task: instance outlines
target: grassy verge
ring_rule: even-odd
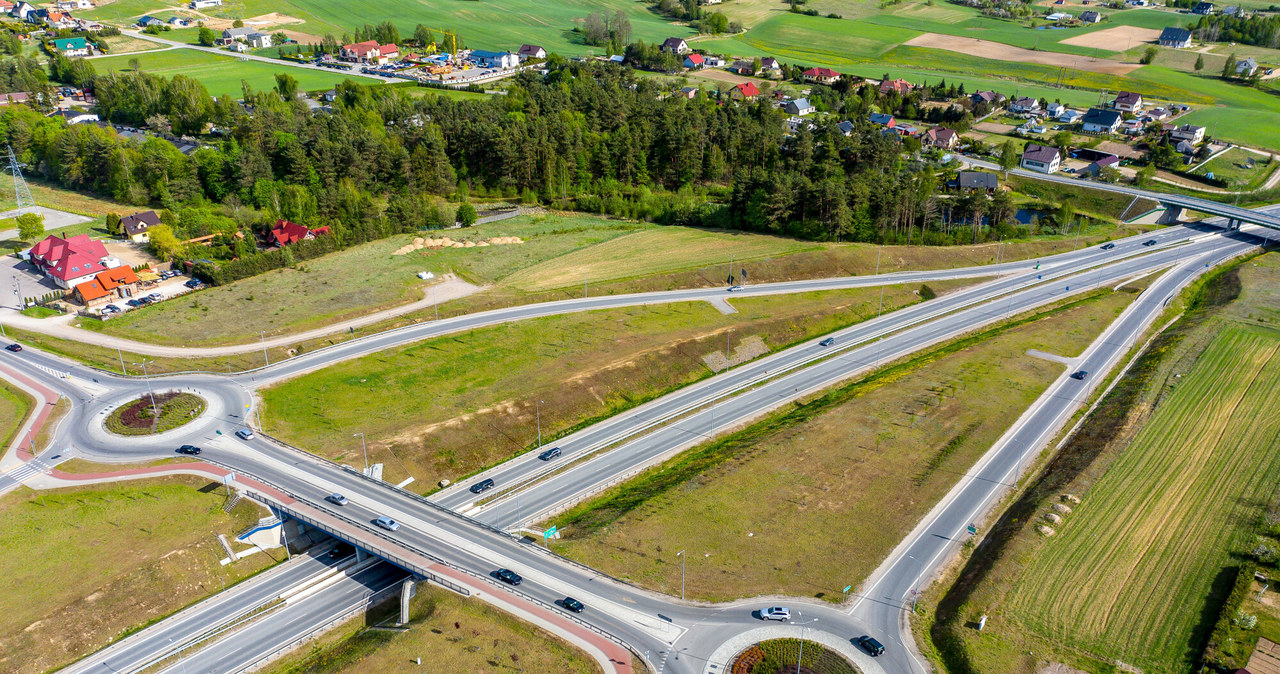
[[[576,672],[584,674],[600,671],[598,665],[585,654],[550,634],[478,600],[461,598],[445,590],[420,583],[411,602],[409,630],[403,632],[367,629],[371,626],[398,619],[399,602],[392,601],[372,610],[368,616],[354,619],[340,626],[305,650],[288,656],[262,670],[268,674],[338,674],[379,671],[401,671],[420,657],[425,663],[448,663],[448,672],[473,672],[502,670],[533,672]]]
[[[536,442],[539,399],[543,438],[552,438],[586,422],[616,413],[723,369],[726,337],[734,362],[742,362],[802,340],[875,316],[881,295],[879,288],[733,299],[737,313],[725,315],[703,302],[632,307],[543,318],[494,326],[431,340],[334,365],[263,391],[263,430],[337,461],[361,462],[360,445],[352,443],[351,432],[365,431],[371,460],[384,462],[390,482],[412,476],[422,484],[457,479],[530,448]],[[918,301],[915,286],[888,286],[883,293],[885,312]],[[969,283],[962,281],[931,284],[939,292]],[[343,401],[340,405],[316,405],[316,399]]]
[[[117,485],[36,492],[23,488],[0,499],[0,566],[6,569],[0,591],[0,669],[17,674],[45,672],[101,647],[137,625],[179,609],[274,562],[266,553],[223,568],[218,561],[224,554],[213,533],[234,533],[256,521],[261,512],[244,502],[227,514],[222,511],[223,495],[213,493],[209,482],[194,478],[173,478]]]
[[[62,312],[47,307],[39,306],[33,306],[24,308],[19,312],[26,316],[40,319],[55,316],[60,316]]]
[[[1069,356],[1080,353],[1131,300],[1134,294],[1103,292],[962,338],[778,412],[737,433],[693,449],[553,519],[565,537],[555,546],[562,554],[660,591],[671,591],[680,581],[678,550],[689,549],[688,586],[693,597],[714,600],[773,593],[809,595],[839,601],[840,588],[869,574],[884,556],[1064,368],[1062,364],[1025,355],[1032,348]]]
[[[197,418],[207,408],[204,399],[194,394],[183,392],[172,392],[153,395],[146,395],[117,408],[107,417],[105,424],[108,430],[119,435],[136,436],[157,434],[178,428]]]
[[[1095,672],[1121,661],[1151,671],[1184,671],[1194,667],[1230,582],[1228,572],[1249,545],[1263,507],[1276,498],[1271,484],[1280,468],[1280,449],[1275,441],[1273,391],[1280,334],[1271,327],[1277,319],[1275,282],[1280,276],[1280,258],[1270,254],[1225,270],[1201,283],[1185,316],[1153,343],[1031,485],[1000,518],[941,597],[934,622],[925,625],[931,644],[949,672],[1019,672],[1030,664],[1026,653]],[[1053,504],[1073,507],[1056,535],[1047,539],[1033,529]],[[991,619],[980,635],[970,625],[982,613]],[[1061,500],[1065,492],[1083,500],[1079,506]]]
[[[172,457],[149,462],[118,464],[111,464],[99,463],[77,458],[70,459],[57,465],[57,469],[61,472],[75,474],[90,474],[160,466],[170,466],[178,464],[199,462],[198,460],[187,457]]]

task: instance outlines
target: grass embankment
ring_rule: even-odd
[[[337,364],[263,391],[263,429],[336,461],[362,462],[360,445],[352,441],[351,432],[365,431],[371,460],[385,462],[389,482],[412,476],[425,486],[444,478],[455,480],[531,447],[536,441],[537,400],[541,400],[541,423],[545,440],[707,376],[722,368],[727,336],[736,363],[876,315],[880,288],[780,296],[732,299],[738,313],[725,315],[703,302],[642,306],[542,318],[483,328]],[[914,286],[889,286],[884,292],[884,312],[919,300]],[[939,292],[968,282],[931,284]],[[343,401],[333,405],[317,405],[316,400]]]
[[[136,60],[141,71],[166,77],[182,74],[200,81],[211,96],[242,96],[242,81],[247,83],[255,90],[269,90],[274,88],[276,73],[286,73],[298,80],[300,90],[324,90],[348,79],[367,85],[376,85],[380,81],[351,72],[341,73],[325,69],[308,69],[298,68],[282,63],[278,65],[254,60],[243,60],[232,55],[224,56],[186,48],[140,52],[96,59],[92,62],[98,73],[132,70],[132,62]]]
[[[1215,178],[1227,181],[1233,190],[1249,191],[1260,189],[1280,165],[1273,158],[1237,148],[1233,148],[1197,168],[1196,174],[1206,176],[1212,173]]]
[[[675,552],[688,549],[688,593],[695,598],[717,601],[764,594],[806,595],[840,600],[840,588],[864,578],[1066,366],[1025,354],[1031,348],[1067,356],[1078,355],[1135,296],[1129,292],[1105,292],[952,342],[776,413],[739,432],[691,450],[553,519],[565,538],[552,545],[559,553],[661,592],[679,591],[682,570]]]
[[[118,435],[139,436],[161,433],[178,428],[194,420],[204,412],[206,403],[204,399],[192,393],[180,392],[164,392],[153,395],[148,394],[117,408],[106,418],[105,425],[109,431]]]
[[[587,655],[545,631],[475,599],[465,599],[439,588],[420,583],[411,602],[409,632],[369,630],[368,626],[398,619],[399,600],[374,608],[368,617],[355,619],[340,626],[307,649],[288,656],[263,670],[268,674],[336,674],[401,671],[413,668],[414,659],[421,657],[427,671],[478,672],[506,669],[525,672],[573,672],[585,674],[600,671],[598,665]]]
[[[24,421],[34,405],[33,399],[23,391],[0,379],[0,456],[7,450]]]
[[[1280,382],[1280,331],[1276,330],[1280,256],[1271,254],[1229,269],[1203,284],[1189,311],[1174,327],[1160,335],[1021,497],[1003,514],[942,598],[928,635],[949,672],[1014,672],[1036,667],[1048,659],[1096,672],[1123,662],[1153,673],[1194,670],[1241,555],[1248,553],[1265,509],[1276,505],[1275,481],[1280,470],[1280,424],[1276,423]],[[1046,539],[1034,529],[1054,504],[1072,507],[1054,536]],[[971,625],[983,613],[990,618],[980,634]],[[1065,493],[1083,500],[1079,505],[1062,499]]]
[[[269,554],[258,554],[224,568],[218,561],[225,555],[214,533],[235,533],[255,522],[262,512],[245,501],[227,514],[221,509],[226,496],[213,490],[216,485],[194,478],[175,478],[99,487],[85,487],[38,493],[22,488],[0,499],[0,586],[0,669],[17,674],[47,672],[101,647],[131,629],[184,607],[273,563]]]

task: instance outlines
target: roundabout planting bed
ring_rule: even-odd
[[[206,409],[205,399],[190,393],[170,391],[153,395],[147,395],[116,408],[107,418],[105,424],[108,431],[120,435],[133,436],[157,434],[180,427],[199,417]]]
[[[796,639],[774,639],[760,642],[746,649],[735,658],[729,670],[733,674],[796,674],[799,661],[799,674],[858,674],[859,670],[840,654],[812,641]]]

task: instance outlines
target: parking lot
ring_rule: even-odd
[[[138,299],[155,295],[159,296],[159,301],[167,301],[179,296],[192,292],[193,288],[188,288],[185,284],[192,278],[184,275],[179,275],[163,281],[158,285],[139,290],[132,299]],[[127,299],[117,299],[107,304],[101,305],[89,310],[94,313],[99,313],[107,306],[117,307],[123,313],[140,307],[130,306]]]
[[[23,261],[12,255],[7,255],[0,259],[0,307],[21,309],[23,298],[37,298],[51,292],[59,292],[64,291],[51,280],[43,276],[31,263]]]

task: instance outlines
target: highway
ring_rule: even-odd
[[[1163,295],[1225,257],[1245,252],[1258,243],[1244,235],[1224,236],[1176,226],[1155,234],[1118,241],[1114,250],[1087,249],[1044,259],[1037,271],[1027,261],[1001,266],[1007,277],[925,302],[836,333],[836,348],[820,350],[809,342],[716,376],[562,440],[565,461],[623,440],[629,441],[558,476],[528,483],[518,512],[510,498],[478,511],[481,522],[259,435],[247,443],[230,436],[253,403],[253,388],[329,364],[430,336],[505,320],[655,301],[687,301],[726,297],[724,291],[704,290],[584,299],[509,309],[419,325],[330,347],[251,373],[229,377],[196,374],[157,378],[152,383],[164,389],[190,388],[210,400],[207,415],[184,428],[140,441],[115,438],[100,427],[105,412],[145,391],[147,382],[102,373],[33,349],[5,356],[11,364],[72,398],[73,408],[54,435],[54,443],[96,460],[127,461],[171,454],[173,446],[187,441],[205,447],[203,458],[232,470],[257,495],[369,549],[462,575],[464,582],[489,594],[511,594],[486,575],[499,566],[515,569],[527,578],[516,596],[551,610],[567,625],[578,619],[554,608],[554,601],[570,593],[589,606],[582,619],[628,644],[652,663],[672,672],[717,671],[725,665],[721,645],[762,625],[749,614],[760,602],[708,607],[673,600],[614,580],[515,539],[486,523],[508,526],[556,508],[569,495],[599,487],[627,472],[794,397],[1012,314],[1150,270],[1173,267],[1125,316],[1110,338],[1098,342],[1084,360],[1099,369],[1121,356],[1138,328],[1157,314]],[[873,578],[853,610],[801,600],[789,602],[797,610],[821,619],[816,629],[839,641],[868,632],[892,645],[885,656],[874,661],[850,646],[844,652],[866,671],[921,671],[904,646],[896,642],[904,581],[911,588],[957,544],[953,524],[971,521],[1022,463],[1018,458],[1036,450],[1033,440],[1051,434],[1052,425],[1070,416],[1098,379],[1089,379],[1073,390],[1055,382],[1056,395],[1035,406],[1017,441],[996,446],[940,507]],[[944,274],[991,275],[991,268],[891,275],[751,287],[743,295],[930,280]],[[221,642],[250,653],[287,640],[284,628],[258,631],[256,644],[237,637]],[[541,468],[527,455],[497,469],[506,481],[521,482]],[[337,606],[303,601],[292,620],[303,630]],[[469,493],[458,489],[437,496],[443,504],[473,509]],[[391,515],[404,525],[389,536],[369,524],[377,515]],[[334,490],[348,495],[352,503],[340,508],[320,499]],[[907,557],[927,559],[913,574],[902,571]],[[655,427],[654,420],[687,413],[678,423]],[[251,484],[257,481],[284,494],[271,496]],[[570,483],[556,482],[578,470]]]

